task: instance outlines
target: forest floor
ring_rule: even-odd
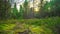
[[[26,31],[31,31],[29,32],[30,34],[57,34],[58,32],[57,31],[59,30],[59,26],[60,26],[60,17],[44,18],[44,19],[9,19],[9,20],[2,20],[0,21],[0,34],[17,34],[18,32],[23,32],[24,33],[26,29]],[[58,27],[57,29],[56,27]],[[4,32],[2,33],[2,32]],[[28,33],[28,32],[27,33]]]

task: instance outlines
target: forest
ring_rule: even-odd
[[[0,34],[60,34],[60,0],[0,0]]]

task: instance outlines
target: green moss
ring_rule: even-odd
[[[5,30],[6,31],[6,30],[11,30],[15,32],[17,31],[20,31],[21,32],[21,31],[24,31],[24,30],[29,28],[31,31],[32,32],[36,34],[54,34],[58,32],[54,32],[56,30],[56,25],[58,26],[58,25],[60,26],[59,24],[60,24],[60,17],[51,17],[51,18],[45,18],[45,19],[16,19],[14,20],[14,19],[6,20],[4,21],[2,20],[0,21],[0,31],[2,31]],[[22,27],[20,27],[19,29],[16,29],[14,30],[14,27],[16,27],[17,28],[18,26],[22,26]],[[19,23],[17,24],[17,23]],[[20,24],[18,25],[18,24]],[[21,28],[22,28],[22,29]]]

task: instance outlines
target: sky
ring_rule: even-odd
[[[14,6],[14,4],[15,2],[17,6],[16,6],[19,11],[20,5],[22,5],[23,4],[25,0],[10,0],[11,6],[12,9]],[[35,2],[34,6],[33,5],[33,0],[28,0],[30,3],[30,9],[31,7],[37,7],[37,6],[39,2],[39,0],[36,1],[38,2]],[[43,0],[46,1],[50,2],[50,0]]]
[[[11,6],[13,9],[14,7],[14,3],[16,3],[18,11],[20,7],[20,5],[22,5],[23,4],[25,0],[10,0]],[[36,7],[35,3],[34,6],[33,5],[33,0],[28,0],[30,3],[30,8],[33,7]]]
[[[20,7],[20,5],[22,5],[23,4],[25,0],[10,0],[11,6],[11,8],[14,8],[14,3],[16,3],[18,11]],[[31,0],[31,1],[32,1],[33,0]]]

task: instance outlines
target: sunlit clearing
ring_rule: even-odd
[[[32,8],[33,6],[33,4],[29,4],[31,5],[28,7]]]
[[[52,0],[45,0],[49,2]]]
[[[34,11],[37,12],[39,11],[39,8],[34,8]]]
[[[48,11],[49,10],[52,8],[48,7]]]

